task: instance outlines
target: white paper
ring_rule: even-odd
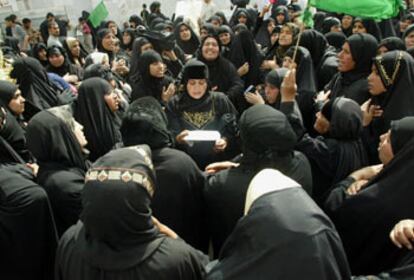
[[[197,130],[193,130],[195,131],[189,131],[189,135],[184,138],[185,141],[190,141],[188,142],[197,141],[215,141],[221,138],[221,136],[219,132],[217,131]]]

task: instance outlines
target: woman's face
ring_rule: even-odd
[[[273,33],[270,37],[271,44],[274,45],[277,41],[279,38],[279,33]]]
[[[339,25],[334,25],[330,28],[330,32],[341,32],[342,30],[340,25],[338,24]]]
[[[338,65],[338,70],[341,72],[346,72],[350,71],[354,69],[356,64],[354,60],[353,59],[349,43],[347,42],[345,42],[342,48],[341,52],[339,52],[338,57],[339,64]]]
[[[104,94],[104,99],[109,108],[112,112],[116,112],[119,108],[119,98],[116,92],[115,91],[111,91],[111,92],[105,95]]]
[[[102,46],[105,50],[109,51],[113,51],[114,46],[116,37],[115,36],[112,32],[108,32],[110,33],[106,34],[102,41]]]
[[[24,112],[25,106],[25,99],[21,94],[21,92],[18,88],[17,90],[14,95],[14,96],[10,101],[8,105],[9,109],[16,115],[20,115]]]
[[[204,28],[201,28],[200,31],[200,40],[203,40],[206,36],[207,38],[208,32],[208,30]]]
[[[204,58],[208,61],[213,61],[217,59],[219,55],[219,45],[216,39],[209,37],[211,38],[206,39],[204,42],[202,49],[202,54]]]
[[[363,26],[362,22],[355,22],[353,27],[352,32],[353,34],[360,33],[367,33],[367,31],[365,27]]]
[[[276,20],[279,25],[280,25],[284,23],[285,19],[285,15],[282,13],[278,14],[277,13]]]
[[[150,75],[157,78],[163,78],[164,76],[165,70],[165,66],[163,62],[159,61],[160,62],[155,62],[151,64],[150,63],[149,69]]]
[[[317,112],[316,115],[316,120],[314,125],[314,129],[320,134],[322,135],[327,133],[329,130],[330,125],[329,121],[325,118],[321,112]]]
[[[286,56],[283,58],[283,62],[282,67],[286,68],[290,68],[290,67],[294,62],[292,58],[288,56]]]
[[[239,16],[238,21],[239,24],[246,24],[247,22],[247,18],[246,16],[242,14],[242,15]]]
[[[273,31],[275,27],[275,22],[273,21],[269,21],[267,26],[267,30],[270,35]]]
[[[145,51],[152,50],[153,50],[153,47],[151,43],[147,43],[143,45],[142,44],[140,51],[141,49],[141,54],[145,52]]]
[[[226,32],[227,33],[221,33],[219,36],[220,41],[223,46],[227,46],[230,42],[231,41],[231,37],[230,33]]]
[[[189,79],[187,83],[187,91],[191,98],[192,97],[194,99],[200,99],[203,97],[207,90],[207,80],[205,79]]]
[[[267,83],[265,85],[265,94],[266,100],[268,104],[274,104],[276,101],[279,94],[279,88],[271,84]]]
[[[372,71],[370,75],[369,75],[367,79],[368,81],[368,89],[371,95],[375,95],[373,96],[379,95],[385,92],[387,90],[386,89],[383,83],[375,65],[372,65]]]
[[[118,31],[116,23],[110,23],[108,26],[108,28],[113,34],[114,35],[116,36]]]
[[[80,55],[80,45],[78,41],[76,41],[70,50],[73,57],[78,58]]]
[[[219,28],[221,24],[220,20],[216,19],[215,19],[211,21],[211,23],[215,28]]]
[[[380,138],[380,142],[378,148],[378,152],[380,161],[385,165],[387,164],[393,159],[394,155],[392,148],[390,135],[391,137],[391,132],[390,130],[386,133],[381,135]]]
[[[191,38],[191,33],[190,29],[186,26],[185,25],[181,25],[180,30],[180,39],[183,41],[189,41]]]
[[[131,35],[127,32],[124,32],[123,35],[123,39],[122,37],[123,43],[124,45],[128,45],[130,44],[132,39]]]
[[[51,54],[48,59],[50,64],[54,67],[59,67],[63,65],[64,63],[64,56],[61,54]]]
[[[353,19],[352,16],[346,15],[345,14],[342,18],[342,27],[343,29],[347,29],[351,27]]]
[[[279,42],[280,46],[288,46],[292,44],[293,42],[293,35],[291,29],[285,26],[284,27],[283,26],[279,35]]]
[[[407,49],[413,47],[414,47],[414,31],[412,32],[411,32],[406,36],[404,40],[405,40],[405,44],[407,48]]]
[[[83,131],[83,127],[81,124],[76,121],[74,121],[75,127],[74,125],[74,130],[73,132],[78,142],[82,149],[83,148],[88,144],[86,143],[88,143],[85,136]]]
[[[382,55],[387,52],[388,52],[388,50],[385,46],[381,46],[377,51],[378,56],[379,55]]]
[[[39,60],[46,61],[48,60],[47,55],[47,51],[44,49],[40,49],[38,52],[38,54]]]

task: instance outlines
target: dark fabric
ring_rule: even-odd
[[[237,222],[243,215],[244,203],[249,183],[256,173],[265,168],[275,168],[291,178],[299,182],[308,193],[312,194],[312,177],[309,162],[301,152],[292,151],[296,141],[296,136],[284,114],[266,105],[255,105],[245,111],[240,119],[240,130],[243,156],[238,167],[222,171],[216,174],[209,176],[204,193],[207,205],[207,218],[215,256],[217,257],[225,241],[232,232]]]
[[[210,272],[206,279],[210,280],[229,279],[253,279],[259,277],[263,279],[350,279],[350,273],[341,241],[331,221],[300,187],[269,193],[259,198],[254,202],[247,215],[240,220],[221,251],[218,264]],[[296,266],[300,263],[300,269]],[[294,205],[301,205],[299,208]]]
[[[16,79],[23,96],[26,100],[26,110],[28,105],[34,107],[34,113],[40,110],[47,109],[59,105],[58,92],[48,78],[45,70],[38,60],[28,57],[16,60],[13,64],[13,69],[10,74],[10,77]]]
[[[141,47],[145,45],[146,44],[150,43],[147,39],[143,37],[139,37],[134,40],[132,47],[132,52],[130,62],[130,67],[129,80],[131,84],[136,83],[138,83],[140,79],[139,64],[140,64],[139,60],[142,53],[141,52]]]
[[[83,188],[85,173],[89,165],[73,132],[69,124],[74,122],[71,112],[66,107],[58,107],[48,111],[43,111],[34,116],[27,128],[28,144],[29,149],[37,159],[39,164],[38,181],[46,190],[50,199],[55,216],[59,235],[62,235],[66,229],[75,224],[79,218],[81,210],[81,192]],[[65,121],[60,118],[66,117]]]
[[[53,274],[54,256],[58,240],[54,223],[52,211],[46,192],[42,188],[32,181],[22,176],[21,174],[12,172],[2,167],[0,171],[0,259],[1,266],[0,278],[4,279],[15,280],[27,279],[30,280],[53,280]]]
[[[326,18],[325,18],[322,24],[322,33],[325,34],[329,32],[331,32],[331,28],[335,26],[341,26],[341,22],[338,18],[334,17],[328,17]]]
[[[111,70],[108,66],[100,64],[91,64],[85,68],[84,74],[84,78],[85,80],[93,77],[99,77],[107,81],[110,81],[114,79],[114,76]]]
[[[378,49],[382,47],[382,46],[386,48],[388,50],[386,51],[399,50],[406,50],[406,47],[403,41],[398,37],[388,37],[384,39],[378,44]]]
[[[5,107],[3,108],[8,108],[9,103],[15,96],[15,94],[18,89],[18,87],[14,84],[8,81],[2,80],[0,80],[0,106]]]
[[[145,96],[151,96],[155,98],[160,102],[162,102],[161,96],[164,88],[166,89],[172,81],[172,79],[166,76],[161,78],[155,77],[150,74],[150,64],[158,62],[163,62],[162,58],[157,52],[152,50],[149,50],[141,54],[139,58],[138,70],[140,74],[141,80],[136,84],[132,84],[132,90],[131,97],[132,101]]]
[[[368,89],[368,84],[366,79],[371,71],[372,58],[375,57],[377,49],[377,40],[372,35],[359,33],[351,36],[347,39],[355,65],[355,69],[342,73],[340,72],[335,75],[327,86],[327,89],[331,90],[330,98],[332,99],[342,96],[355,100],[357,103],[361,104],[367,100],[370,96]]]
[[[362,19],[357,17],[357,18],[354,19],[354,24],[357,22],[361,22],[367,31],[368,34],[370,34],[375,37],[378,42],[381,41],[382,37],[382,34],[378,24],[374,20],[366,19]]]
[[[268,30],[268,25],[271,23],[275,24],[277,22],[272,18],[268,18],[267,20],[263,20],[263,18],[258,17],[257,20],[255,29],[253,33],[254,33],[254,38],[256,43],[259,44],[261,49],[271,47],[270,34]]]
[[[121,139],[119,131],[120,121],[115,113],[110,110],[104,99],[104,95],[109,94],[112,90],[108,82],[100,78],[90,78],[90,79],[83,81],[79,88],[78,97],[74,107],[74,117],[84,128],[84,132],[88,143],[86,147],[90,152],[89,159],[93,161],[108,152]]]
[[[191,55],[195,53],[199,47],[200,43],[200,41],[193,29],[187,24],[183,22],[182,22],[175,27],[174,33],[175,39],[179,47],[183,50],[185,54],[187,54]],[[190,31],[191,35],[191,37],[189,41],[185,41],[181,40],[180,35],[180,29],[182,26],[186,26]]]
[[[131,22],[135,23],[136,27],[141,26],[145,26],[145,24],[142,18],[139,16],[135,14],[133,15],[131,15],[129,19],[129,22]]]
[[[80,81],[81,80],[83,79],[83,69],[76,65],[72,64],[69,58],[68,57],[67,53],[62,47],[58,46],[54,45],[56,46],[49,47],[48,50],[47,54],[48,58],[52,55],[62,55],[64,58],[64,62],[61,66],[57,67],[55,67],[49,63],[46,69],[49,73],[50,72],[57,74],[62,77],[66,75],[67,74],[72,75],[76,75]]]
[[[105,36],[111,33],[111,31],[107,28],[103,28],[99,30],[96,35],[96,47],[98,51],[98,52],[102,52],[108,54],[109,60],[110,65],[111,65],[113,60],[114,60],[115,56],[112,50],[107,50],[103,47],[102,42]]]
[[[46,67],[48,64],[48,60],[40,60],[40,59],[38,54],[40,50],[44,50],[47,51],[47,46],[43,43],[37,43],[37,44],[33,46],[32,52],[32,56],[38,60],[42,65],[42,66]]]
[[[231,62],[223,57],[219,54],[218,58],[213,61],[206,61],[202,54],[202,49],[203,45],[207,38],[215,38],[220,46],[219,40],[215,37],[209,35],[202,41],[198,55],[198,59],[207,65],[209,72],[209,78],[210,86],[213,88],[217,87],[216,91],[222,92],[227,95],[237,109],[240,112],[246,108],[246,102],[243,95],[242,95],[244,84],[243,80],[239,76],[235,67]]]
[[[331,193],[326,202],[325,209],[335,224],[343,242],[353,274],[360,275],[378,274],[391,269],[413,263],[414,255],[412,251],[399,248],[393,244],[389,237],[389,233],[398,222],[414,215],[412,205],[413,190],[410,178],[414,168],[412,158],[414,154],[414,133],[413,126],[398,126],[399,122],[408,122],[413,123],[414,118],[396,121],[396,136],[403,134],[405,145],[395,154],[393,159],[386,165],[380,173],[369,181],[360,192],[351,196],[347,194],[346,190],[354,180],[347,179],[339,183]],[[395,130],[390,130],[392,135]],[[410,140],[407,134],[411,135]]]
[[[201,279],[204,270],[202,266],[205,262],[205,257],[181,241],[171,239],[160,234],[158,229],[152,222],[151,200],[155,186],[155,176],[151,161],[151,153],[147,145],[120,149],[112,151],[98,160],[89,171],[83,192],[82,201],[83,209],[80,222],[67,231],[60,242],[57,254],[56,279],[95,279],[103,275],[111,275],[111,279]],[[99,178],[93,176],[93,171],[107,176]],[[116,177],[110,172],[121,172]],[[139,180],[131,179],[140,177],[142,184]]]
[[[324,35],[329,44],[329,45],[333,46],[336,50],[336,51],[340,51],[341,50],[343,45],[345,42],[347,37],[342,33],[340,32],[330,32]]]
[[[306,134],[297,145],[296,148],[307,156],[312,166],[313,182],[314,189],[313,196],[317,202],[322,202],[331,186],[343,179],[352,172],[368,164],[367,154],[360,137],[362,134],[362,113],[358,104],[350,99],[344,98],[338,98],[333,101],[332,110],[329,130],[327,135],[313,138]]]
[[[131,38],[131,42],[125,45],[122,39],[121,43],[121,47],[123,50],[130,51],[132,50],[132,46],[135,39],[136,33],[134,29],[130,28],[126,28],[122,33],[123,34],[128,33]]]
[[[271,14],[272,18],[276,19],[277,15],[282,14],[284,15],[284,20],[283,22],[279,22],[275,23],[278,25],[282,25],[289,21],[290,20],[289,17],[288,9],[283,5],[272,5],[272,9]]]

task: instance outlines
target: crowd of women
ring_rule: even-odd
[[[6,280],[167,279],[414,279],[414,189],[410,178],[414,168],[414,12],[409,6],[395,18],[381,22],[319,11],[314,15],[315,27],[305,29],[299,20],[301,12],[300,4],[279,1],[258,11],[248,6],[248,1],[233,1],[237,6],[228,20],[221,11],[213,15],[196,30],[191,22],[181,16],[172,20],[161,13],[159,2],[154,2],[144,19],[136,15],[129,17],[130,26],[121,31],[114,21],[103,22],[97,30],[89,25],[96,47],[89,54],[77,38],[60,36],[58,24],[51,19],[47,24],[51,40],[33,45],[30,53],[22,53],[10,37],[2,48],[4,59],[11,67],[0,66],[8,78],[0,81],[0,277]],[[216,138],[193,139],[195,131],[214,131]]]

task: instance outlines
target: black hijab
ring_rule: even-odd
[[[112,89],[109,83],[101,78],[94,77],[83,81],[78,92],[78,98],[75,104],[74,112],[74,116],[77,121],[84,126],[84,132],[88,143],[86,147],[90,152],[89,158],[93,161],[111,150],[116,143],[120,141],[119,126],[119,121],[116,114],[111,111],[104,99],[104,95],[109,94],[112,90]]]
[[[78,237],[78,245],[81,249],[84,260],[89,266],[99,269],[108,270],[124,270],[132,267],[144,261],[159,247],[164,238],[159,238],[159,232],[152,222],[152,212],[150,206],[155,187],[155,176],[151,160],[151,151],[146,145],[118,149],[110,152],[98,160],[89,170],[85,179],[85,184],[82,195],[82,202],[83,208],[80,219],[83,224]]]
[[[408,26],[404,32],[402,36],[402,39],[405,44],[405,39],[408,35],[414,31],[414,24],[412,24]]]
[[[271,17],[275,19],[276,23],[276,25],[282,25],[290,21],[289,16],[288,10],[286,6],[280,5],[274,5],[272,6]],[[278,21],[277,23],[277,17],[279,14],[283,14],[284,16],[284,21],[279,23]]]
[[[114,76],[111,70],[108,66],[100,64],[91,64],[85,68],[84,74],[84,78],[85,80],[89,78],[95,77],[99,77],[107,81],[110,81],[114,79]]]
[[[32,52],[32,56],[35,58],[45,67],[48,65],[48,60],[40,60],[39,56],[39,52],[40,50],[44,50],[47,51],[47,46],[43,43],[37,43],[37,44],[33,46]]]
[[[47,55],[48,59],[53,55],[61,55],[64,57],[64,61],[62,65],[58,67],[56,67],[49,63],[47,67],[47,71],[50,72],[54,73],[62,77],[67,74],[74,74],[71,65],[71,63],[68,57],[67,53],[62,47],[56,45],[50,46],[47,51]]]
[[[272,85],[277,88],[280,89],[284,78],[286,76],[288,69],[286,68],[278,68],[271,71],[267,74],[265,78],[265,82]],[[280,110],[281,99],[281,95],[279,91],[279,93],[274,104],[266,103],[268,104],[276,109]]]
[[[405,42],[404,44],[403,40],[397,37],[389,37],[382,40],[381,41],[378,45],[378,49],[382,48],[380,47],[384,47],[388,50],[386,51],[401,50],[405,51],[406,49]]]
[[[27,128],[28,147],[36,158],[40,166],[40,174],[46,169],[55,168],[58,166],[70,169],[73,168],[80,169],[84,174],[88,167],[84,154],[74,133],[75,123],[70,108],[66,104],[65,106],[57,107],[38,113],[32,118]]]
[[[129,78],[132,83],[136,83],[138,82],[140,78],[139,67],[140,63],[139,61],[141,54],[142,56],[141,47],[147,44],[150,44],[150,41],[144,37],[139,37],[134,40],[132,47],[132,52],[130,62],[130,71]]]
[[[103,46],[102,42],[105,36],[111,33],[111,31],[107,28],[101,28],[97,33],[96,38],[97,44],[97,48],[98,52],[102,52],[108,54],[109,60],[110,65],[114,59],[114,54],[112,50],[106,50]]]
[[[205,23],[200,27],[200,31],[204,29],[205,30],[206,30],[208,35],[213,35],[213,36],[217,34],[215,27],[210,23]]]
[[[271,169],[265,169],[255,176],[251,182],[246,197],[245,216],[241,218],[221,250],[218,262],[209,273],[206,279],[211,280],[234,279],[244,280],[257,278],[264,279],[318,279],[322,280],[335,279],[350,279],[350,273],[341,241],[332,222],[326,215],[302,189],[298,183],[285,176],[278,171]],[[252,203],[249,208],[247,202]]]
[[[360,192],[353,196],[348,195],[341,188],[332,192],[326,203],[325,207],[336,226],[344,244],[353,274],[376,274],[412,262],[414,256],[412,251],[400,249],[391,242],[389,234],[392,229],[400,220],[414,216],[412,201],[414,194],[411,177],[414,170],[414,163],[412,159],[414,155],[414,117],[408,117],[397,121],[393,121],[391,127],[391,144],[395,150],[394,157],[389,163],[385,165],[381,172],[369,181]],[[339,195],[341,199],[338,204]]]
[[[17,59],[13,64],[13,69],[10,74],[10,77],[16,79],[23,96],[26,100],[26,102],[33,106],[38,111],[59,105],[58,96],[58,92],[55,87],[49,79],[45,70],[38,60],[28,57]]]
[[[335,26],[341,26],[341,22],[338,18],[334,17],[328,17],[326,18],[325,18],[322,24],[322,33],[325,34],[329,32],[331,32],[331,28]]]
[[[158,62],[163,62],[161,56],[155,50],[149,50],[143,53],[142,53],[139,59],[138,69],[140,76],[142,79],[138,85],[138,86],[133,88],[132,95],[132,100],[145,96],[152,96],[161,102],[161,98],[162,92],[164,87],[168,86],[170,80],[165,76],[160,78],[152,76],[150,73],[150,64]]]
[[[373,103],[381,106],[381,109],[384,111],[381,117],[374,119],[373,126],[381,125],[380,134],[386,131],[389,127],[391,121],[400,119],[402,117],[414,115],[414,97],[411,90],[414,86],[414,60],[407,52],[395,50],[397,51],[386,52],[383,56],[379,56],[374,59],[374,64],[383,83],[386,89],[386,92],[372,98]]]
[[[309,52],[312,58],[313,63],[315,71],[317,69],[318,69],[322,59],[328,47],[328,42],[327,40],[322,33],[312,29],[308,29],[303,31],[300,39],[299,45],[306,48]]]
[[[367,31],[368,34],[370,34],[376,38],[378,42],[381,41],[382,37],[381,31],[378,25],[374,20],[366,19],[362,19],[357,17],[357,18],[354,19],[354,24],[357,22],[361,22]]]
[[[18,87],[14,84],[8,81],[2,80],[0,80],[0,106],[6,108],[4,109],[10,110],[10,108],[8,106],[10,102],[15,96],[15,94],[18,89]]]
[[[127,44],[125,45],[122,38],[121,44],[121,48],[124,50],[128,51],[132,51],[133,43],[135,39],[136,35],[136,33],[134,29],[130,28],[126,28],[122,33],[123,34],[127,33],[131,37],[131,41]]]
[[[168,125],[168,121],[164,111],[158,101],[154,98],[149,96],[140,98],[131,103],[126,112],[123,119],[122,125],[120,130],[122,135],[123,142],[125,146],[129,146],[139,144],[146,144],[150,146],[152,150],[172,146],[173,140],[167,127]]]
[[[196,52],[200,44],[200,41],[198,37],[194,31],[187,23],[181,22],[175,27],[174,34],[176,42],[178,45],[184,52],[186,54],[192,55]],[[186,26],[189,30],[191,34],[191,36],[190,40],[186,41],[181,40],[180,33],[180,29],[182,26]]]
[[[141,17],[135,14],[133,15],[131,15],[129,19],[129,22],[134,22],[136,26],[136,28],[139,26],[144,26],[145,28],[145,24]]]
[[[334,47],[337,52],[341,52],[340,51],[347,38],[343,33],[339,32],[329,32],[324,35],[329,44],[330,45]]]

